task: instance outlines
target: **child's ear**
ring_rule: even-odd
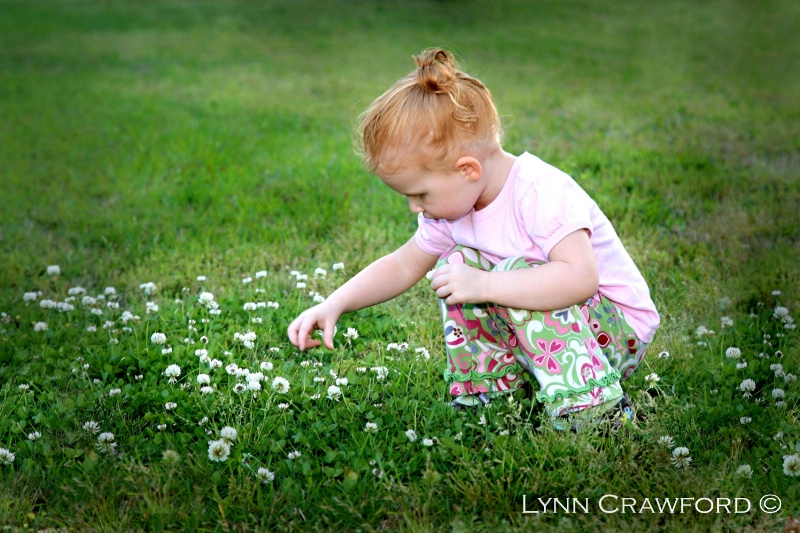
[[[482,175],[482,167],[480,161],[473,157],[469,156],[463,156],[456,161],[456,167],[458,171],[462,173],[469,183],[474,183],[480,180]]]

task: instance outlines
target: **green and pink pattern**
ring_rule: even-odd
[[[532,311],[501,307],[490,303],[447,305],[441,300],[447,356],[447,367],[444,373],[451,394],[455,396],[513,391],[523,384],[527,375],[532,375],[539,384],[537,399],[545,404],[550,416],[559,416],[616,400],[623,395],[619,379],[630,375],[643,358],[647,345],[640,342],[616,305],[599,293],[582,304],[554,311]],[[462,263],[487,271],[503,271],[526,268],[535,268],[543,263],[522,257],[508,258],[495,266],[474,249],[456,245],[443,253],[436,267],[447,264]]]

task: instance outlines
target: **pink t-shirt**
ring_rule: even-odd
[[[523,256],[542,261],[548,261],[550,252],[559,241],[574,231],[584,229],[588,231],[599,271],[599,292],[618,305],[641,341],[647,343],[651,342],[660,320],[646,283],[606,216],[584,190],[568,175],[527,152],[517,158],[501,191],[493,202],[479,211],[473,210],[463,217],[454,221],[427,219],[419,215],[416,242],[423,251],[433,255],[440,255],[455,243],[478,250],[489,260],[496,263],[510,257]]]

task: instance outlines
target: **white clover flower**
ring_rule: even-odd
[[[198,281],[206,281],[207,279],[207,277],[203,275],[198,275],[196,279]]]
[[[741,350],[737,347],[728,347],[725,354],[727,358],[735,359],[739,359],[741,356]]]
[[[236,429],[230,426],[224,426],[220,431],[220,436],[221,438],[229,441],[233,441],[237,439],[238,433]]]
[[[57,303],[55,301],[47,299],[44,299],[40,301],[40,307],[43,309],[54,309],[57,307]]]
[[[325,377],[317,376],[313,378],[314,383],[315,382],[320,383],[327,381]]]
[[[243,278],[242,281],[243,284],[248,284],[252,282],[252,277],[245,277],[247,278]]]
[[[27,302],[34,301],[40,296],[41,296],[41,291],[33,291],[31,292],[25,292],[23,296],[23,301]]]
[[[645,380],[649,383],[649,387],[653,386],[654,385],[659,381],[660,381],[660,377],[655,373],[648,374],[650,375],[645,376]]]
[[[174,383],[176,379],[180,376],[181,372],[181,367],[176,364],[170,364],[166,369],[163,374],[170,379],[170,382]]]
[[[327,270],[317,267],[314,271],[314,277],[317,278],[325,278],[327,275]]]
[[[154,332],[151,336],[151,341],[152,343],[162,345],[166,343],[167,338],[165,334],[160,332]]]
[[[779,319],[777,320],[782,320],[786,317],[789,316],[789,312],[787,308],[782,306],[778,306],[774,309],[773,314],[774,318]]]
[[[755,390],[756,384],[752,379],[745,379],[739,386],[740,391],[742,391],[745,398],[749,398],[752,394],[751,393]]]
[[[747,368],[748,364],[746,361],[742,361],[742,362],[736,364],[737,369],[742,369]]]
[[[307,286],[308,285],[304,282],[297,282],[296,284],[296,288],[299,289],[305,289]]]
[[[163,354],[161,355],[166,355],[171,354],[173,350],[172,347],[166,346],[168,347],[163,348],[161,352]]]
[[[267,272],[266,270],[262,270],[255,273],[255,278],[258,279],[264,278],[267,276]]]
[[[434,445],[434,440],[429,438],[426,438],[422,440],[422,444],[427,447],[430,447]]]
[[[117,445],[114,434],[109,432],[105,432],[98,435],[97,449],[102,453],[110,453],[115,449]]]
[[[151,282],[147,282],[147,283],[140,284],[139,288],[147,295],[151,295],[156,291],[157,287],[155,283]]]
[[[367,422],[364,431],[365,431],[369,433],[377,433],[378,431],[378,426],[376,423],[372,422]]]
[[[248,381],[246,387],[249,391],[250,390],[254,392],[257,392],[262,390],[262,386],[260,381]]]
[[[659,438],[658,442],[668,448],[672,448],[674,445],[674,440],[672,436],[666,435],[659,437]]]
[[[273,472],[266,468],[260,466],[256,473],[256,478],[264,484],[270,483],[274,480],[275,476],[274,472]]]
[[[735,476],[749,479],[752,478],[752,469],[749,464],[741,464],[734,473]]]
[[[169,464],[175,464],[179,462],[180,458],[179,454],[173,450],[166,450],[162,452],[162,461]]]
[[[97,433],[100,431],[100,427],[98,423],[94,421],[91,420],[86,422],[83,425],[83,429],[88,432],[93,433]]]
[[[350,341],[356,340],[358,337],[358,330],[355,328],[347,328],[347,332],[344,334],[344,338]]]
[[[204,386],[199,389],[199,390],[201,394],[206,395],[212,394],[214,392],[214,388],[210,386]]]
[[[791,373],[788,373],[783,376],[786,384],[792,383],[797,381],[797,377],[796,375]]]
[[[740,420],[740,424],[744,425],[748,424],[752,422],[752,418],[750,417],[741,417]]]
[[[212,293],[208,292],[201,292],[199,296],[198,297],[198,302],[203,305],[207,306],[213,302],[214,302],[214,296]]]
[[[210,460],[216,462],[223,462],[227,460],[230,455],[230,445],[227,440],[221,439],[219,440],[209,441],[208,455]]]
[[[208,362],[210,369],[222,368],[223,362],[217,359],[213,359]]]
[[[203,373],[199,374],[198,375],[196,379],[197,383],[202,385],[206,385],[210,384],[210,376],[207,374],[201,374]]]
[[[678,447],[673,450],[671,461],[676,468],[689,468],[692,459],[689,455],[689,450],[685,447]]]
[[[109,396],[114,396],[122,393],[120,388],[116,388],[114,389],[109,390]]]
[[[293,460],[295,460],[301,457],[302,455],[302,453],[298,451],[293,451],[288,454],[288,459]]]
[[[773,399],[782,399],[785,397],[785,393],[784,389],[776,388],[772,390],[772,395]]]
[[[267,305],[268,308],[277,309],[280,307],[278,302],[269,301],[268,300]]]
[[[146,305],[146,313],[149,314],[153,314],[159,311],[159,307],[156,303],[152,302],[147,302]]]
[[[35,441],[40,439],[41,437],[41,433],[37,431],[35,431],[29,434],[28,435],[28,439],[32,441]]]
[[[253,311],[257,310],[258,307],[256,303],[250,302],[248,302],[243,305],[243,310],[248,311]]]
[[[41,322],[36,322],[33,327],[34,331],[38,332],[45,331],[49,328],[46,322],[43,322],[39,321]]]
[[[277,407],[281,410],[285,410],[289,409],[290,405],[287,403],[279,403]]]
[[[699,325],[696,330],[695,333],[697,337],[712,336],[716,333],[712,330],[707,329],[704,325]]]
[[[341,378],[336,378],[335,382],[337,386],[347,386],[349,382],[348,383],[348,379],[345,377]]]
[[[21,383],[18,387],[20,391],[24,392],[30,389],[30,385],[26,383],[22,384]]]
[[[167,426],[166,424],[160,424],[156,426],[159,431],[163,431],[166,430]]]
[[[0,448],[0,464],[5,465],[9,465],[13,463],[15,459],[15,454],[9,450],[4,448]]]
[[[60,275],[61,271],[59,265],[51,265],[46,267],[46,274],[51,276],[55,276]]]
[[[340,262],[339,263],[335,263],[332,265],[332,269],[335,271],[344,269],[344,263]]]
[[[327,392],[327,398],[331,400],[336,400],[338,401],[341,397],[341,390],[338,386],[334,385],[332,385],[328,387]]]
[[[796,453],[791,455],[787,455],[783,457],[783,471],[786,476],[800,476],[800,454]]]
[[[417,359],[423,358],[427,360],[430,359],[430,355],[429,351],[425,348],[424,347],[420,347],[415,349],[415,353],[417,354]]]
[[[266,372],[270,371],[274,368],[273,363],[272,363],[268,361],[264,361],[259,365],[260,369]]]
[[[384,380],[388,375],[389,371],[387,367],[383,366],[379,367],[374,367],[370,370],[376,372],[376,379],[380,381]]]
[[[88,307],[93,306],[97,304],[97,299],[88,295],[84,295],[81,300],[81,304]]]
[[[734,322],[731,318],[727,316],[724,316],[720,319],[721,323],[721,327],[724,329],[728,328],[733,326]]]
[[[409,429],[404,433],[411,442],[415,442],[418,438],[416,433],[413,429]]]
[[[168,410],[173,410],[177,408],[177,403],[173,402],[169,402],[165,403],[165,409]]]
[[[282,377],[278,376],[273,379],[272,384],[272,389],[281,394],[287,393],[290,387],[289,381]]]
[[[356,372],[361,373],[365,373],[367,372],[367,368],[365,367],[357,367],[356,370]]]

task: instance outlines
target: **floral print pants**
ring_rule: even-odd
[[[643,358],[647,345],[638,339],[619,308],[599,293],[582,304],[552,311],[530,311],[497,306],[491,303],[448,305],[440,299],[444,324],[447,364],[444,374],[451,395],[460,396],[482,393],[498,393],[514,391],[524,383],[527,374],[533,376],[539,384],[537,399],[544,403],[549,416],[560,416],[619,399],[623,395],[620,380],[633,372]],[[462,263],[487,271],[503,271],[537,267],[543,263],[522,257],[508,258],[495,266],[474,249],[457,245],[444,252],[437,264],[437,268],[446,264]]]

